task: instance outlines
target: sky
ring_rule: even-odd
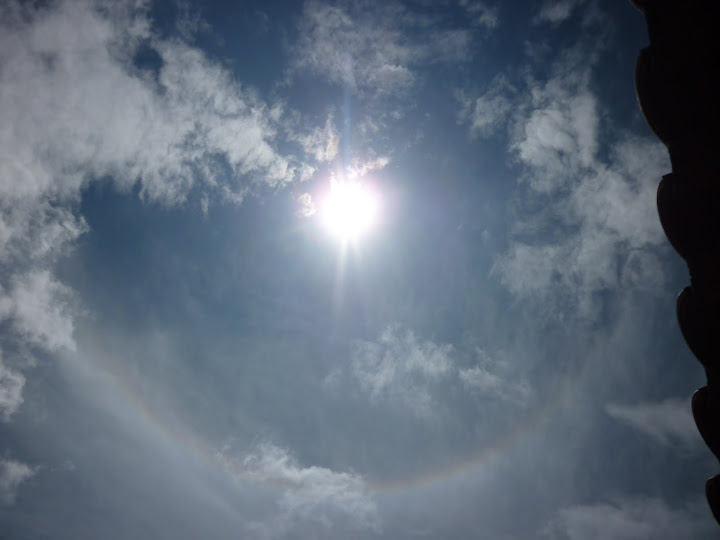
[[[648,43],[644,18],[628,2],[455,0],[217,1],[4,0],[0,2],[0,528],[2,539],[418,539],[714,539],[718,530],[704,499],[704,482],[718,467],[694,427],[688,400],[705,376],[682,340],[674,315],[675,298],[689,276],[662,233],[655,209],[657,182],[671,169],[666,150],[652,135],[638,108],[632,75],[638,51]]]

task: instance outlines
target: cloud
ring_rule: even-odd
[[[316,127],[310,133],[297,137],[306,154],[313,157],[317,162],[325,162],[333,160],[338,153],[339,135],[334,123],[333,115],[329,113],[325,125]]]
[[[576,178],[585,170],[593,165],[598,147],[598,126],[597,101],[589,86],[589,70],[575,71],[554,77],[545,84],[532,86],[526,100],[529,111],[517,123],[511,148],[523,164],[534,169],[530,179],[535,190],[541,192],[553,191],[570,178]]]
[[[269,443],[265,443],[258,446],[255,452],[250,453],[239,459],[230,456],[226,447],[218,456],[223,465],[241,480],[249,480],[280,489],[282,494],[279,503],[281,514],[270,528],[275,528],[272,536],[281,535],[288,530],[292,530],[308,520],[321,523],[324,528],[331,528],[334,519],[341,517],[348,519],[357,527],[364,529],[379,530],[379,519],[376,506],[368,492],[363,477],[352,473],[337,472],[327,468],[315,466],[303,467],[284,449]]]
[[[516,91],[504,74],[500,74],[494,78],[486,92],[473,100],[466,96],[463,92],[459,92],[456,96],[461,105],[461,109],[458,115],[458,122],[469,125],[470,135],[488,137],[493,134],[506,123],[512,108],[512,96]]]
[[[9,295],[6,299],[10,306],[12,325],[16,332],[27,343],[35,345],[49,351],[56,351],[61,349],[74,350],[75,346],[73,335],[73,295],[70,289],[58,281],[47,271],[34,271],[16,277]]]
[[[390,21],[379,18],[376,25],[364,14],[353,15],[343,6],[333,6],[312,0],[305,5],[300,26],[300,37],[297,48],[297,67],[311,70],[325,76],[332,82],[346,84],[353,88],[372,88],[381,93],[388,93],[410,86],[414,80],[414,75],[407,66],[412,60],[413,52],[410,46]]]
[[[498,11],[497,7],[488,6],[486,2],[475,0],[460,0],[459,5],[465,9],[473,24],[477,26],[485,27],[488,30],[493,30],[498,26],[499,22]]]
[[[457,374],[464,387],[473,393],[484,398],[499,399],[506,402],[524,405],[528,403],[533,394],[531,386],[525,377],[518,373],[518,368],[509,362],[500,360],[496,357],[492,358],[485,352],[478,349],[473,367],[459,368]]]
[[[25,378],[22,373],[11,369],[4,364],[0,350],[0,418],[5,421],[9,421],[10,417],[18,410],[23,401],[22,393],[25,382]]]
[[[658,248],[666,242],[655,213],[654,199],[658,180],[669,166],[666,150],[659,142],[620,133],[605,148],[601,158],[600,123],[597,99],[590,86],[590,69],[577,64],[580,60],[571,58],[555,67],[557,72],[542,84],[529,79],[527,89],[513,104],[513,113],[509,122],[510,148],[524,172],[521,178],[522,196],[521,218],[512,232],[512,242],[507,252],[496,258],[492,272],[512,293],[546,302],[549,310],[559,313],[571,308],[584,320],[596,320],[603,305],[599,293],[627,286],[645,290],[658,290],[665,278],[662,268],[658,263]]]
[[[564,21],[571,16],[574,10],[586,0],[546,0],[533,20],[536,24],[546,22],[553,24],[558,24]]]
[[[4,2],[0,8],[0,72],[3,82],[0,104],[0,262],[4,270],[0,282],[0,319],[9,319],[13,332],[6,339],[51,351],[73,348],[73,320],[81,303],[74,301],[72,292],[53,276],[54,264],[88,228],[78,211],[82,190],[92,181],[112,181],[121,191],[137,187],[143,199],[166,205],[182,204],[196,186],[203,189],[202,209],[208,211],[211,196],[239,203],[252,186],[279,187],[297,178],[307,178],[308,165],[278,151],[283,111],[281,106],[264,102],[255,92],[237,82],[228,70],[195,48],[179,40],[161,38],[152,31],[145,2],[109,2],[82,0],[45,3],[31,7],[21,2]],[[13,397],[22,388],[15,372],[4,372],[4,382]],[[144,68],[134,62],[140,52],[155,59],[154,64]],[[324,152],[334,151],[331,143]]]
[[[392,326],[385,329],[376,342],[362,341],[355,343],[352,353],[351,369],[354,377],[373,400],[386,400],[409,408],[412,412],[421,417],[433,417],[435,412],[428,384],[448,377],[454,372],[450,355],[453,350],[451,345],[438,345],[432,342],[418,339],[412,331]]]
[[[717,526],[709,517],[705,502],[695,501],[672,507],[659,498],[627,498],[614,501],[585,505],[572,506],[561,509],[543,531],[545,537],[558,540],[636,540],[640,539],[667,540],[715,537]]]
[[[10,20],[2,32],[3,72],[6,89],[0,104],[6,127],[1,133],[4,152],[0,177],[0,185],[8,201],[49,195],[75,197],[82,184],[91,178],[109,175],[121,186],[130,187],[140,179],[144,196],[167,203],[181,202],[195,182],[214,184],[227,182],[213,167],[219,154],[237,175],[251,174],[271,186],[292,179],[293,167],[270,146],[275,133],[271,108],[234,82],[228,72],[197,50],[181,42],[156,39],[148,29],[144,13],[127,15],[115,21],[102,17],[91,2],[63,2],[34,15],[27,24]],[[141,42],[149,43],[161,61],[157,73],[137,69],[131,62]]]
[[[361,2],[344,2],[329,4],[317,1],[306,2],[300,24],[300,35],[295,48],[295,70],[307,70],[321,75],[331,82],[345,85],[356,91],[368,91],[372,94],[385,95],[401,93],[414,85],[418,79],[418,71],[424,63],[465,61],[471,57],[472,36],[469,31],[458,28],[440,26],[440,21],[412,13],[399,3],[368,4]],[[484,19],[486,24],[493,19],[491,11],[487,11]]]
[[[663,401],[638,403],[633,405],[608,404],[605,411],[612,417],[648,435],[658,443],[669,446],[678,445],[687,449],[697,449],[702,447],[702,440],[695,426],[691,411],[690,400],[683,400],[671,398]]]
[[[353,159],[350,164],[346,168],[346,177],[351,179],[356,178],[363,178],[369,173],[375,170],[380,170],[387,166],[390,162],[390,158],[386,156],[379,156],[375,157],[369,158],[363,160],[357,159]]]
[[[296,201],[296,205],[295,214],[300,217],[310,217],[316,213],[316,208],[312,196],[308,193],[304,193],[297,197]]]
[[[0,459],[0,502],[7,505],[12,505],[15,501],[17,491],[20,485],[34,475],[34,470],[27,465],[17,461],[5,459]]]
[[[517,408],[507,408],[508,404],[523,408],[532,402],[534,393],[520,365],[499,353],[491,356],[484,350],[461,344],[457,347],[447,343],[438,343],[418,337],[413,331],[397,325],[390,325],[373,341],[356,341],[351,349],[349,374],[352,382],[360,387],[372,403],[385,405],[398,410],[405,410],[422,420],[435,420],[441,417],[449,393],[469,410],[479,407],[486,412],[491,404],[500,404],[503,410],[512,414]],[[326,379],[327,384],[339,384],[341,373],[334,370]]]

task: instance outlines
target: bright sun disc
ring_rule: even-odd
[[[354,240],[372,226],[376,218],[377,206],[376,197],[366,188],[356,182],[342,181],[344,182],[332,182],[330,192],[324,202],[322,212],[325,225],[330,232],[344,240]]]

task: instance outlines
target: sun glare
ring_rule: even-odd
[[[338,181],[332,180],[330,190],[322,207],[322,218],[327,229],[343,241],[354,240],[370,229],[375,222],[376,218],[378,202],[376,196],[366,187],[357,182],[347,181]]]

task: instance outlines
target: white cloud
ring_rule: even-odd
[[[367,20],[357,20],[343,6],[333,6],[315,1],[306,3],[300,27],[301,33],[297,49],[298,56],[297,61],[298,67],[313,70],[327,77],[330,81],[346,84],[353,88],[372,88],[381,93],[386,93],[409,86],[415,78],[406,65],[412,60],[412,51],[399,32],[392,27],[390,21],[380,19],[377,25]]]
[[[477,0],[460,0],[460,6],[464,7],[473,24],[477,26],[482,26],[489,30],[495,29],[499,25],[498,11],[497,7],[491,7],[485,2]]]
[[[471,367],[458,369],[458,376],[463,385],[470,391],[484,398],[498,399],[519,405],[527,404],[532,395],[531,384],[518,372],[517,367],[506,361],[502,361],[497,358],[492,358],[482,350],[478,350],[476,355],[475,364]]]
[[[562,74],[552,78],[544,85],[532,85],[525,105],[528,109],[517,121],[514,129],[512,149],[524,165],[532,168],[533,172],[530,178],[534,190],[541,192],[550,192],[566,184],[570,179],[574,179],[594,165],[598,146],[598,119],[596,98],[589,88],[589,71],[573,69],[569,74]]]
[[[300,25],[300,35],[296,48],[295,69],[306,69],[321,74],[331,82],[343,84],[355,90],[381,95],[394,94],[410,88],[418,78],[418,69],[424,63],[465,61],[472,55],[472,37],[467,30],[437,26],[435,20],[428,20],[410,12],[401,4],[394,2],[371,4],[351,1],[329,4],[313,0],[306,3]],[[484,18],[486,26],[493,18],[489,10]]]
[[[349,166],[346,167],[346,172],[345,174],[347,178],[362,178],[374,170],[380,170],[387,166],[390,162],[390,158],[386,156],[379,156],[362,160],[356,159],[352,160]]]
[[[453,366],[450,356],[453,349],[451,345],[438,345],[430,341],[423,341],[417,338],[413,332],[395,327],[389,327],[380,336],[377,342],[362,341],[355,344],[352,355],[352,372],[362,388],[367,391],[373,400],[387,400],[407,407],[418,416],[431,418],[434,414],[433,403],[428,384],[449,377],[453,372]]]
[[[661,444],[668,445],[679,445],[686,449],[697,449],[703,446],[702,441],[693,419],[689,399],[683,400],[671,398],[663,401],[639,403],[631,405],[607,404],[606,411],[610,416],[639,430]]]
[[[10,368],[5,365],[0,350],[0,420],[8,421],[13,414],[18,410],[23,401],[22,393],[25,382],[23,374]]]
[[[295,214],[300,217],[310,217],[316,213],[316,208],[312,196],[308,193],[303,193],[297,197],[296,201],[296,205]]]
[[[670,506],[665,501],[655,498],[626,498],[610,502],[573,506],[561,509],[543,531],[545,537],[558,540],[669,540],[707,538],[712,538],[716,536],[717,525],[710,516],[704,501],[695,501],[679,506]]]
[[[182,203],[195,185],[204,187],[203,212],[207,211],[212,194],[239,203],[252,184],[278,187],[296,178],[307,178],[308,167],[275,150],[283,114],[281,106],[265,103],[253,91],[236,82],[230,72],[198,50],[178,40],[166,40],[152,34],[146,2],[77,0],[45,3],[35,8],[21,2],[3,2],[0,8],[0,75],[3,87],[0,100],[0,263],[4,269],[0,282],[0,319],[10,319],[14,339],[52,351],[73,346],[73,318],[76,310],[69,290],[52,276],[54,263],[88,227],[77,211],[82,189],[90,182],[110,178],[120,190],[139,186],[142,198],[169,205]],[[156,71],[139,69],[132,61],[141,44],[154,50],[160,62]],[[5,376],[14,392],[18,392],[18,379]],[[333,152],[332,143],[324,149]]]
[[[461,105],[461,109],[458,115],[459,122],[469,124],[469,129],[472,136],[479,135],[487,137],[493,134],[498,128],[503,126],[507,120],[512,108],[512,96],[516,91],[504,75],[500,74],[494,78],[486,92],[473,100],[460,91],[457,97]]]
[[[569,18],[577,7],[584,3],[585,0],[546,0],[535,17],[534,20],[535,23],[548,22],[554,24],[558,24]]]
[[[34,471],[28,465],[14,460],[0,459],[0,502],[9,505],[14,503],[19,486],[24,482],[34,475]]]
[[[222,155],[237,174],[252,174],[272,185],[292,178],[292,166],[270,147],[274,132],[269,107],[234,83],[228,73],[197,50],[176,41],[170,42],[152,38],[145,30],[128,38],[125,33],[139,25],[135,19],[110,20],[101,17],[91,2],[62,2],[24,24],[19,23],[3,28],[2,42],[4,91],[0,103],[4,123],[0,138],[4,152],[0,173],[0,188],[7,202],[45,196],[76,197],[81,184],[93,177],[111,175],[118,184],[128,187],[140,179],[144,196],[172,204],[183,199],[195,181],[214,183],[224,181],[220,175],[211,173],[215,155]],[[149,38],[163,61],[157,79],[134,68],[131,59],[139,38]]]
[[[255,452],[250,453],[239,459],[228,455],[227,448],[218,455],[222,464],[240,480],[249,480],[280,489],[282,494],[279,503],[282,515],[277,518],[274,525],[282,531],[294,528],[299,523],[308,519],[323,522],[326,527],[330,527],[337,511],[356,527],[377,530],[379,526],[379,519],[376,506],[368,492],[367,487],[362,477],[356,474],[344,472],[337,472],[327,468],[315,466],[302,467],[286,450],[269,443],[259,445]]]
[[[73,337],[73,295],[70,289],[58,281],[47,271],[34,271],[16,277],[7,299],[10,305],[10,317],[13,327],[26,343],[35,345],[50,351],[56,351],[62,349],[75,350],[75,343]]]
[[[508,404],[523,408],[533,401],[534,394],[527,378],[516,362],[502,357],[502,353],[491,356],[481,349],[468,350],[462,347],[458,350],[450,344],[437,343],[419,338],[413,331],[394,325],[386,328],[375,341],[358,341],[352,346],[349,372],[352,381],[364,391],[372,403],[407,411],[421,420],[436,421],[444,416],[443,400],[449,392],[458,397],[486,409],[490,402],[499,403],[506,409]],[[325,378],[326,385],[335,386],[341,383],[341,372],[333,371]]]
[[[339,135],[335,127],[333,115],[329,114],[324,126],[318,126],[309,133],[298,137],[300,143],[306,154],[312,156],[317,162],[324,162],[333,160],[338,153]]]
[[[658,289],[664,278],[661,265],[657,264],[657,250],[665,241],[655,210],[654,200],[658,180],[669,167],[666,150],[659,142],[621,134],[610,144],[604,158],[600,156],[598,103],[590,87],[590,71],[579,66],[576,59],[556,67],[558,73],[542,85],[530,80],[528,90],[513,105],[513,115],[510,124],[511,148],[525,172],[522,182],[526,207],[525,213],[513,232],[513,241],[507,252],[496,259],[493,272],[509,290],[520,295],[527,295],[546,301],[552,297],[551,311],[563,302],[574,305],[580,317],[594,319],[599,315],[600,301],[596,293],[625,286],[649,290]]]

